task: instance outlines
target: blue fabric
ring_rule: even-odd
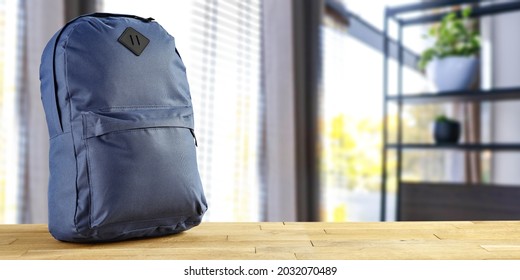
[[[207,206],[197,167],[192,103],[184,65],[176,50],[174,39],[157,22],[124,15],[93,14],[80,17],[70,22],[51,39],[43,52],[40,70],[41,94],[50,136],[49,229],[55,239],[74,242],[97,242],[166,235],[190,229],[200,223]],[[129,26],[151,40],[139,57],[117,40]]]

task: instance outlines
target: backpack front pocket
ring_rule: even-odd
[[[94,228],[122,223],[129,224],[133,223],[143,225],[179,217],[187,218],[203,214],[205,210],[202,188],[196,161],[192,112],[190,107],[185,108],[147,109],[128,109],[106,112],[83,112],[83,139],[87,154],[87,166],[89,190],[89,227]]]

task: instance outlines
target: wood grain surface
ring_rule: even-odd
[[[485,222],[412,222],[358,223],[205,223],[184,233],[164,237],[98,244],[78,244],[56,241],[48,232],[46,225],[0,225],[0,259],[139,259],[195,259],[254,260],[258,259],[277,260],[294,259],[375,260],[437,260],[520,259],[520,221],[487,221]]]

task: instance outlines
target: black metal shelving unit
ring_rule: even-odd
[[[496,101],[520,99],[520,87],[515,87],[513,88],[503,88],[488,90],[459,91],[438,93],[427,93],[399,95],[393,95],[387,96],[387,101],[392,102],[398,102],[400,99],[403,103],[412,104],[443,102],[466,101]]]
[[[383,92],[384,96],[383,115],[383,140],[381,196],[381,221],[386,220],[387,181],[387,154],[392,148],[397,153],[396,176],[398,192],[397,199],[401,197],[403,151],[410,149],[453,149],[467,151],[482,151],[486,150],[499,151],[510,151],[515,150],[520,151],[520,143],[492,143],[443,145],[419,143],[403,143],[403,135],[402,118],[404,104],[412,105],[439,102],[454,102],[512,100],[520,100],[520,87],[508,88],[487,89],[450,92],[406,94],[403,93],[403,72],[404,62],[403,29],[407,27],[440,21],[447,13],[441,13],[417,16],[417,12],[425,12],[429,10],[467,4],[474,4],[471,17],[481,17],[520,10],[520,1],[504,2],[494,2],[487,0],[439,0],[427,2],[391,7],[385,9],[383,51],[384,55]],[[388,34],[390,20],[397,24],[397,61],[398,65],[397,78],[397,94],[390,95],[388,88],[388,62],[390,58],[390,45],[392,41]],[[389,103],[396,103],[398,115],[397,130],[397,143],[388,143],[388,109]],[[396,212],[398,221],[400,216],[400,204],[398,200]],[[416,14],[410,17],[410,13]]]
[[[520,144],[514,143],[505,143],[483,144],[475,144],[473,143],[469,144],[465,143],[459,144],[434,144],[412,143],[408,143],[404,144],[387,144],[387,148],[392,149],[396,149],[400,147],[402,149],[449,149],[473,151],[484,151],[486,150],[503,151],[520,150]]]

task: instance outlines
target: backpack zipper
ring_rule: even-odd
[[[198,147],[198,143],[195,135],[194,129],[190,129],[192,128],[189,129],[193,137],[195,142],[195,146]]]
[[[136,19],[145,22],[150,22],[154,20],[156,20],[155,19],[151,17],[145,18],[134,15],[124,14],[103,13],[92,13],[84,16],[102,17],[100,18],[109,17],[126,17]]]

